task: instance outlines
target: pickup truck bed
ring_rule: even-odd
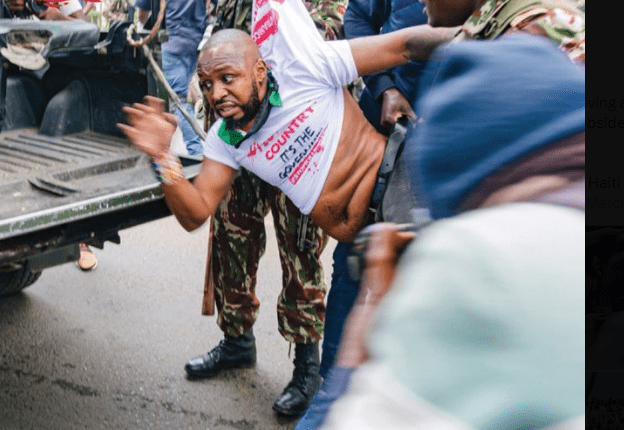
[[[120,138],[87,131],[67,136],[58,137],[40,136],[36,130],[18,130],[0,134],[0,193],[3,197],[3,203],[0,209],[0,238],[10,237],[14,234],[21,234],[36,230],[42,225],[51,226],[88,216],[99,205],[98,211],[114,210],[125,202],[114,202],[114,195],[121,193],[127,196],[128,204],[136,192],[152,190],[151,195],[160,196],[159,187],[149,167],[147,157]]]
[[[0,193],[2,200],[0,207],[0,266],[15,259],[17,253],[25,257],[45,250],[43,237],[59,239],[59,227],[77,232],[84,231],[84,222],[78,226],[76,222],[84,220],[93,224],[87,237],[76,238],[67,231],[61,235],[69,240],[93,240],[93,244],[100,247],[104,239],[116,241],[116,235],[104,234],[107,230],[117,230],[117,223],[123,222],[125,228],[144,222],[145,217],[129,214],[142,210],[152,211],[146,217],[156,219],[170,214],[163,201],[162,192],[149,164],[148,157],[121,138],[88,131],[61,137],[38,136],[37,130],[22,130],[3,132],[0,136]],[[194,177],[199,171],[199,161],[194,158],[181,157],[187,177]],[[122,213],[128,214],[125,220],[119,220]],[[116,214],[113,222],[109,214]],[[16,242],[22,242],[19,247],[15,247]]]
[[[16,293],[34,282],[44,268],[76,260],[80,241],[102,249],[105,241],[120,242],[118,231],[170,215],[159,184],[152,171],[148,157],[130,144],[115,126],[123,119],[121,107],[140,100],[147,94],[157,95],[159,86],[152,81],[146,58],[126,45],[126,32],[130,22],[115,23],[108,33],[100,33],[94,25],[81,22],[38,22],[0,19],[0,295]],[[38,40],[43,37],[46,42],[44,52],[48,69],[31,72],[4,58],[3,47],[31,38]],[[197,157],[181,157],[186,176],[191,179],[199,172],[201,159]]]
[[[122,138],[87,131],[60,137],[41,136],[34,130],[23,129],[0,134],[0,193],[2,200],[0,207],[0,295],[18,291],[36,280],[43,268],[76,260],[78,242],[85,242],[102,249],[104,241],[121,243],[117,231],[171,215],[165,204],[160,186],[153,173],[147,157]],[[199,172],[200,162],[197,158],[181,157],[187,177],[192,178]]]

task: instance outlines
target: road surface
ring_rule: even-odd
[[[104,250],[95,249],[100,265],[92,272],[82,272],[72,263],[45,270],[39,281],[19,295],[0,300],[0,429],[70,430],[75,429],[260,430],[291,429],[296,421],[278,418],[271,410],[272,404],[291,378],[293,353],[288,357],[289,344],[277,333],[276,299],[281,287],[281,270],[269,215],[267,233],[267,252],[261,262],[257,291],[262,304],[259,319],[254,328],[258,349],[258,362],[255,368],[228,372],[210,380],[190,381],[185,378],[184,365],[189,358],[202,354],[216,345],[222,337],[213,317],[200,316],[206,252],[207,228],[191,234],[184,231],[172,217],[120,232],[122,245],[107,243]],[[335,242],[331,241],[323,256],[326,281],[330,283],[331,255]]]

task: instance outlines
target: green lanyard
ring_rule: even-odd
[[[217,133],[222,140],[228,144],[233,146],[238,147],[244,138],[243,134],[236,130],[231,130],[227,128],[225,121],[223,121]]]

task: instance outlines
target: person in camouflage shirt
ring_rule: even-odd
[[[87,2],[84,6],[83,13],[91,18],[91,19],[102,31],[106,31],[114,21],[123,21],[127,19],[129,4],[129,0],[101,0],[96,2],[94,1]],[[91,15],[89,15],[91,11],[96,9],[96,4],[100,4],[100,15],[99,19],[97,12]]]
[[[455,2],[448,0],[423,0],[429,19],[429,24],[435,27],[439,26],[450,27],[462,25],[453,42],[459,42],[465,40],[492,40],[502,35],[517,31],[521,31],[549,38],[559,46],[562,51],[566,52],[572,61],[585,64],[585,25],[584,0],[569,2],[565,0],[483,0],[473,3],[467,1]]]
[[[348,2],[347,0],[312,0],[303,2],[310,14],[321,34],[327,40],[336,40],[344,38],[343,23],[343,18]],[[230,28],[240,29],[248,33],[251,33],[251,18],[252,0],[218,0],[216,11],[216,17],[213,32],[223,29]]]
[[[487,0],[479,10],[474,12],[463,25],[460,34],[456,37],[457,41],[473,39],[493,39],[502,34],[518,31],[526,32],[546,37],[557,43],[561,50],[567,53],[572,61],[585,63],[585,17],[583,12],[571,3],[551,3],[547,1],[507,0]]]
[[[257,317],[260,303],[255,293],[256,277],[258,262],[265,250],[266,236],[263,220],[270,210],[273,216],[283,274],[283,288],[278,300],[277,308],[279,333],[289,342],[295,343],[295,367],[293,379],[273,405],[274,411],[287,416],[299,415],[304,412],[319,387],[319,343],[324,329],[326,284],[320,258],[327,242],[327,236],[319,227],[301,213],[284,193],[264,182],[250,172],[240,169],[230,189],[211,220],[211,246],[207,277],[214,286],[218,325],[225,334],[225,340],[207,354],[190,360],[185,368],[190,377],[211,376],[222,369],[250,365],[255,362],[255,349],[252,327]],[[322,36],[327,40],[344,39],[342,22],[347,0],[337,1],[312,0],[304,3]],[[219,0],[216,8],[213,33],[221,29],[236,28],[250,33],[252,0]]]

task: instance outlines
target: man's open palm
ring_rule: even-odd
[[[171,140],[176,128],[176,120],[175,115],[164,112],[164,102],[160,99],[150,96],[146,96],[144,104],[138,103],[133,104],[132,107],[124,107],[123,110],[127,117],[128,125],[124,124],[116,124],[126,135],[132,142],[136,146],[148,155],[152,157],[158,157],[169,150]]]

